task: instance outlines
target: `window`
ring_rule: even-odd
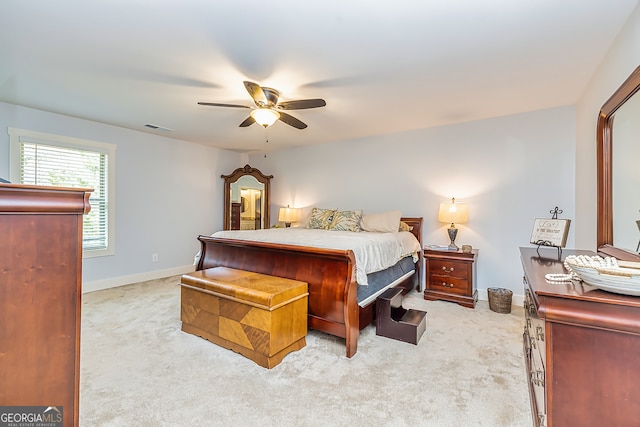
[[[11,182],[32,185],[93,188],[89,201],[91,206],[90,212],[83,217],[83,258],[114,254],[113,204],[115,145],[12,128],[9,128],[11,161]]]

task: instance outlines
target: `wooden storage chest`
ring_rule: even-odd
[[[298,350],[306,346],[308,294],[307,283],[289,279],[224,267],[215,267],[183,275],[181,281],[181,310],[182,330],[204,338],[212,342],[241,354],[267,369],[278,365],[288,353]]]

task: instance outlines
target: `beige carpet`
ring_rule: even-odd
[[[345,358],[344,340],[314,331],[309,332],[306,347],[285,357],[282,363],[269,371],[238,354],[181,331],[179,316],[179,280],[178,276],[86,294],[83,299],[81,360],[80,426],[337,426],[531,426],[531,418],[521,339],[523,324],[522,308],[514,306],[511,315],[491,312],[486,301],[481,301],[474,311],[451,303],[424,301],[417,292],[405,298],[405,306],[427,311],[427,330],[417,346],[377,336],[374,325],[367,327],[360,336],[358,353],[351,359]]]

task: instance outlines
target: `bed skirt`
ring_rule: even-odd
[[[394,286],[414,274],[415,274],[415,264],[411,255],[402,259],[394,265],[384,270],[372,273],[367,276],[368,286],[357,285],[357,302],[360,307],[365,307],[375,300],[380,294],[390,287]]]

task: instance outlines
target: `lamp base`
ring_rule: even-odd
[[[448,227],[448,235],[450,239],[450,243],[448,246],[448,250],[457,251],[459,250],[459,247],[455,244],[455,240],[457,235],[458,229],[454,227],[453,223],[449,229]]]
[[[289,228],[291,226],[291,222],[285,222],[285,228]]]

